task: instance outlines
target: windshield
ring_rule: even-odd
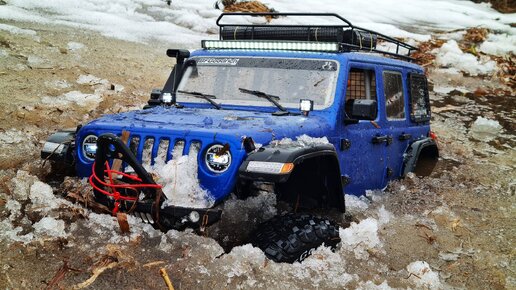
[[[279,97],[278,102],[283,106],[289,108],[299,108],[299,99],[309,99],[314,101],[314,109],[325,109],[332,105],[334,97],[338,70],[338,62],[330,60],[259,58],[195,57],[186,62],[186,69],[178,88],[177,99],[179,103],[184,102],[201,103],[207,101],[178,91],[193,91],[216,96],[216,102],[221,105],[274,106],[271,102],[266,99],[242,92],[239,88],[258,91]]]

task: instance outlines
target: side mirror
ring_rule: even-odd
[[[347,114],[351,119],[346,120],[355,120],[353,119],[362,120],[374,120],[377,115],[377,102],[374,100],[354,99],[346,101],[345,110]],[[345,119],[345,123],[348,124],[346,121]],[[351,124],[354,122],[350,123]]]

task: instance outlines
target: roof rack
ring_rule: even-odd
[[[236,13],[222,13],[218,18],[216,23],[219,27],[219,39],[222,40],[240,41],[245,40],[272,41],[287,41],[321,43],[334,43],[338,44],[337,51],[342,52],[357,51],[376,52],[410,61],[415,60],[409,55],[418,48],[396,39],[374,31],[356,26],[346,19],[335,13],[257,13],[240,12]],[[230,23],[220,24],[223,18],[229,16],[251,16],[256,17],[261,16],[274,18],[286,16],[321,17],[335,18],[343,24],[327,25],[310,25],[244,24]],[[395,52],[385,50],[377,47],[377,43],[389,43],[396,46]],[[407,50],[403,52],[399,50]]]

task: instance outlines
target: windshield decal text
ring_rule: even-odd
[[[238,64],[239,60],[240,59],[234,58],[202,58],[197,61],[197,65],[222,65],[235,66]]]

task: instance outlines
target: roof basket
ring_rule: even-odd
[[[229,40],[288,41],[329,42],[338,43],[340,52],[358,51],[375,52],[407,60],[414,60],[410,55],[412,52],[417,50],[417,48],[396,39],[374,31],[356,26],[346,19],[337,14],[331,13],[277,13],[222,13],[218,18],[216,22],[219,27],[219,36],[220,40]],[[253,24],[221,23],[222,18],[228,18],[231,16],[266,16],[274,18],[282,16],[286,17],[290,16],[301,17],[318,17],[333,18],[337,20],[339,24],[323,25],[294,25],[272,24]],[[388,48],[395,50],[389,52]]]

